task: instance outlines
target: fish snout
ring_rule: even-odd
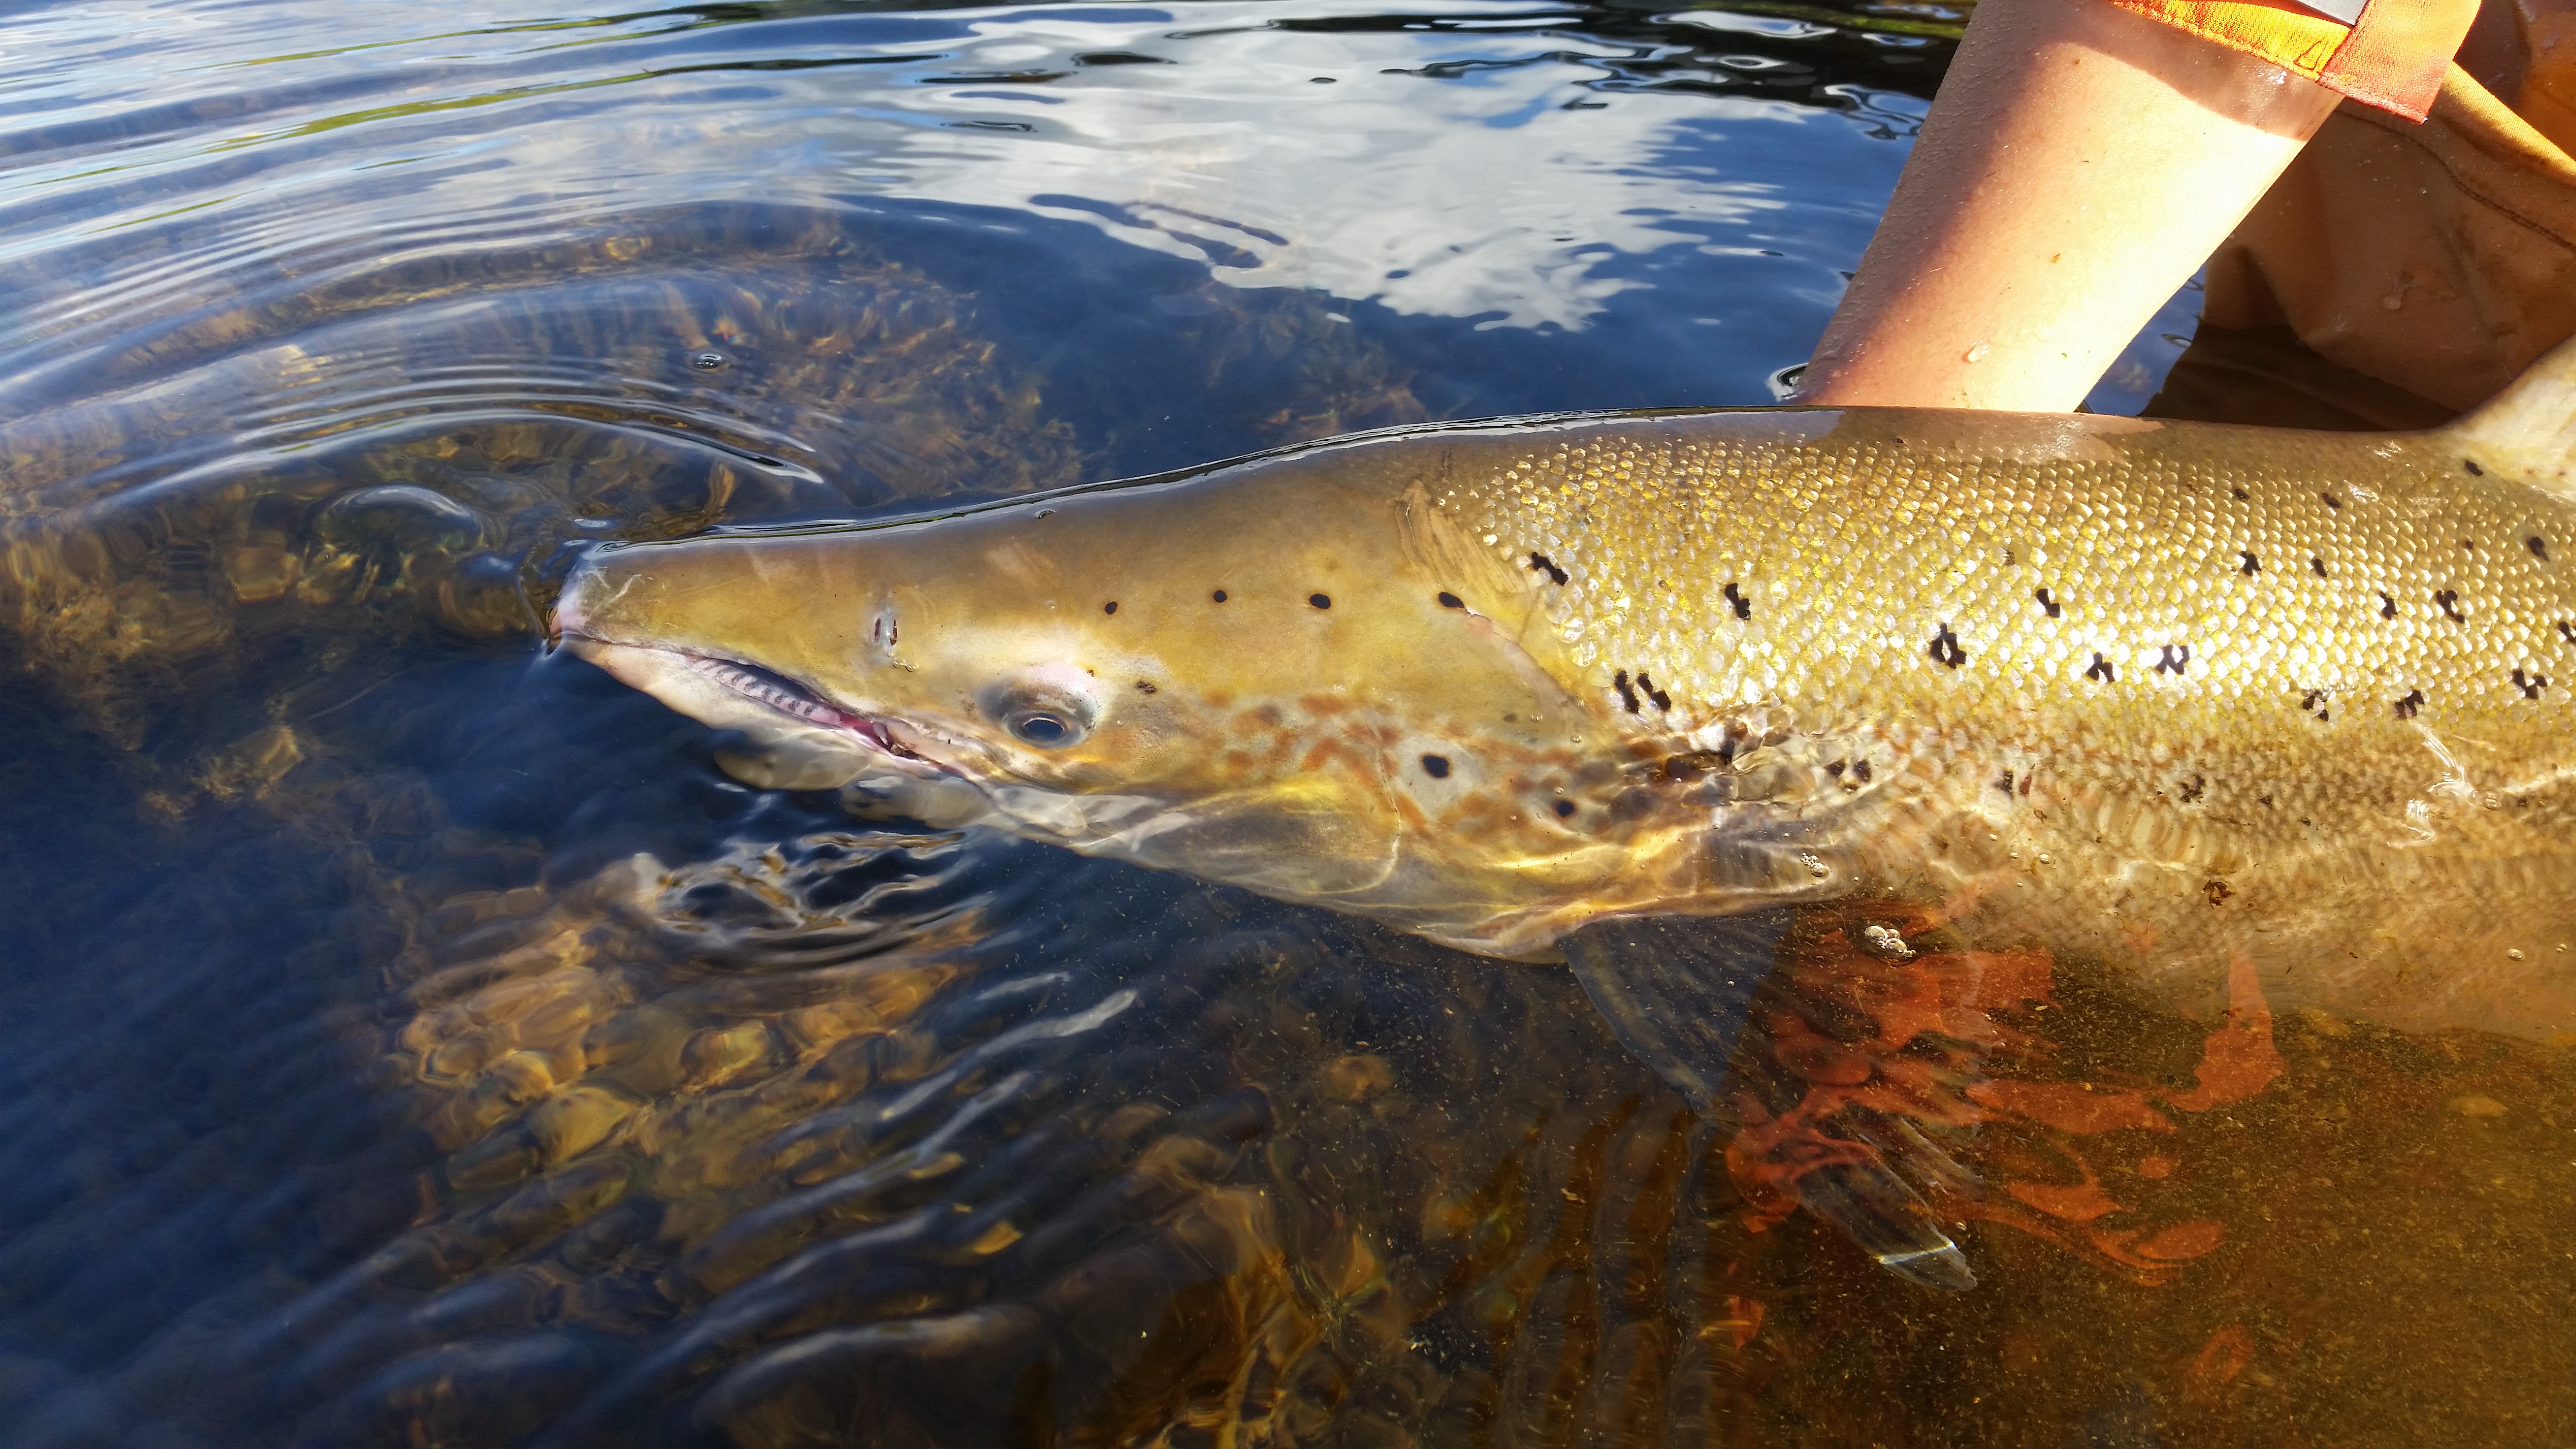
[[[552,639],[559,641],[568,636],[582,636],[585,632],[586,619],[582,611],[580,598],[570,583],[559,597],[550,620],[549,633]]]
[[[581,547],[557,596],[549,623],[549,638],[559,643],[566,638],[595,638],[595,622],[604,604],[615,596],[602,568],[595,544]]]

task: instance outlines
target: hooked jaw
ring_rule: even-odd
[[[912,749],[882,721],[841,709],[783,675],[739,661],[677,649],[629,644],[583,635],[566,626],[558,631],[565,649],[673,709],[714,728],[741,730],[766,749],[791,751],[806,763],[794,788],[815,788],[841,783],[870,768],[891,764],[915,776],[945,776],[954,773]]]
[[[554,623],[558,641],[570,652],[677,711],[714,728],[741,730],[764,749],[792,756],[794,767],[783,783],[795,788],[823,788],[890,764],[913,776],[945,776],[955,773],[915,751],[883,721],[842,708],[801,682],[749,661],[667,645],[630,643],[606,636],[610,631],[595,621],[598,577],[577,576],[556,608]]]

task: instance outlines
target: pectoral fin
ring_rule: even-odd
[[[1785,910],[1734,917],[1646,917],[1595,922],[1560,942],[1574,974],[1623,1045],[1707,1117],[1719,1115],[1735,1052],[1757,994],[1771,976],[1791,913]],[[1833,1225],[1879,1262],[1911,1282],[1955,1292],[1974,1287],[1975,1277],[1954,1241],[1938,1228],[1924,1200],[1887,1163],[1915,1160],[1919,1133],[1909,1142],[1869,1142],[1876,1155],[1823,1162],[1796,1176],[1798,1203]],[[1939,1150],[1920,1144],[1937,1167],[1959,1171]]]
[[[1705,1116],[1714,1114],[1754,992],[1772,972],[1776,949],[1791,916],[1784,910],[1736,917],[1650,917],[1604,920],[1583,927],[1560,942],[1577,980],[1622,1043]]]

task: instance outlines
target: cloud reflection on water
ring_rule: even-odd
[[[1685,124],[1842,125],[1832,112],[1779,100],[1648,93],[1597,95],[1582,84],[1604,77],[1595,61],[1630,57],[1637,49],[1574,36],[1284,30],[1265,23],[1254,5],[1194,7],[1176,22],[1076,20],[1064,12],[976,20],[977,40],[949,51],[956,73],[994,76],[1103,50],[1172,59],[1176,65],[1085,66],[1045,83],[1050,107],[996,104],[989,84],[923,93],[913,105],[958,129],[904,129],[854,164],[871,173],[872,190],[951,202],[1016,205],[1091,223],[1133,244],[1210,262],[1219,278],[1239,285],[1308,286],[1404,312],[1487,318],[1505,325],[1579,327],[1613,295],[1645,283],[1603,272],[1601,261],[1703,240],[1674,223],[1743,224],[1784,206],[1768,183],[1661,165]],[[1455,79],[1420,75],[1423,66],[1470,63]],[[1000,122],[1027,130],[963,129]]]

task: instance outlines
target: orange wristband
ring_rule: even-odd
[[[2366,0],[2357,23],[2348,24],[2287,0],[2110,0],[2114,4],[2305,76],[2365,104],[2422,122],[2440,88],[2447,67],[2477,15],[2477,0]]]

